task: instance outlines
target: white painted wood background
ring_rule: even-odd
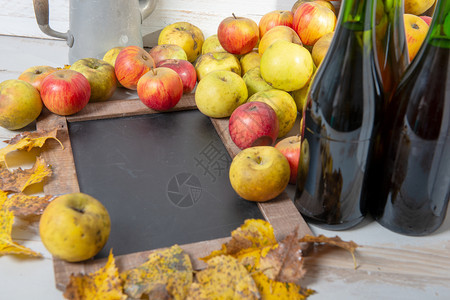
[[[197,26],[203,31],[205,38],[215,33],[220,22],[233,13],[238,16],[244,16],[252,19],[258,23],[262,15],[273,10],[290,10],[296,0],[229,0],[225,1],[191,0],[159,0],[155,10],[143,23],[142,30],[143,36],[156,32],[168,25],[175,22],[182,21],[189,22]],[[0,0],[0,35],[7,35],[27,37],[50,38],[50,37],[41,32],[36,22],[32,0],[18,0],[14,1],[6,0]],[[50,20],[50,26],[54,29],[59,31],[66,32],[69,28],[69,0],[49,0]],[[100,17],[102,12],[98,12]]]

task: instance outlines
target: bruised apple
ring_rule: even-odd
[[[70,262],[78,262],[86,260],[95,256],[105,245],[109,237],[111,227],[111,223],[108,211],[101,202],[89,195],[81,193],[72,193],[60,196],[52,201],[46,208],[43,213],[40,220],[39,229],[41,240],[48,251],[55,257]]]
[[[283,192],[290,180],[290,169],[288,160],[279,150],[272,146],[257,146],[245,149],[238,153],[234,158],[230,166],[229,175],[232,187],[240,197],[246,200],[260,202],[264,202],[273,199]]]

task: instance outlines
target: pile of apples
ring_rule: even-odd
[[[332,40],[336,24],[339,1],[311,0],[297,0],[290,11],[280,10],[269,12],[262,17],[258,24],[251,19],[233,15],[221,21],[215,34],[205,39],[201,29],[187,22],[178,22],[167,26],[159,34],[158,45],[147,51],[139,46],[116,47],[106,52],[103,59],[85,58],[63,68],[36,66],[25,71],[17,78],[0,83],[0,126],[11,130],[22,129],[38,117],[44,104],[53,114],[70,115],[79,112],[90,102],[105,101],[111,98],[117,87],[136,90],[139,99],[152,110],[165,111],[174,107],[184,94],[195,92],[196,107],[204,114],[213,118],[229,118],[229,132],[234,143],[256,162],[259,171],[251,173],[247,179],[233,175],[245,172],[245,162],[238,163],[237,157],[233,161],[230,171],[230,179],[233,187],[245,200],[266,201],[273,198],[290,183],[295,183],[299,169],[306,173],[308,166],[308,142],[301,144],[299,135],[286,137],[293,127],[298,114],[303,111],[309,87],[316,70],[325,56]],[[405,29],[410,57],[414,57],[428,31],[429,16],[420,16],[434,4],[434,0],[405,0]],[[255,195],[254,186],[243,183],[251,178],[263,182],[277,182],[277,187],[267,184],[267,188]],[[272,163],[280,152],[288,163]],[[270,147],[262,152],[256,147]],[[250,186],[250,194],[242,191]],[[273,165],[286,166],[276,170]]]

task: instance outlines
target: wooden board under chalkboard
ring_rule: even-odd
[[[72,116],[62,117],[44,110],[37,122],[37,130],[59,128],[58,137],[65,146],[62,150],[58,143],[49,142],[45,147],[44,158],[53,168],[53,175],[44,187],[44,193],[56,195],[81,191],[92,195],[104,203],[110,213],[112,221],[112,231],[107,245],[94,259],[78,263],[68,263],[54,258],[55,281],[57,288],[64,290],[71,274],[92,272],[104,265],[107,253],[112,246],[116,259],[116,263],[120,271],[135,267],[144,262],[151,251],[177,243],[190,255],[195,269],[201,269],[206,265],[198,259],[221,247],[229,238],[230,232],[242,224],[246,218],[264,218],[272,224],[277,239],[281,239],[298,227],[300,237],[312,232],[297,210],[286,191],[271,201],[256,204],[239,198],[230,187],[227,171],[228,163],[240,151],[232,141],[228,131],[228,119],[209,119],[196,110],[193,93],[183,97],[173,110],[162,113],[149,109],[138,99],[114,100],[89,104],[80,112]],[[216,162],[216,169],[212,166],[207,170],[209,159],[204,155],[213,149],[225,165]]]

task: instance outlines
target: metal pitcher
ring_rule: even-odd
[[[33,0],[34,8],[37,22],[41,31],[50,36],[65,39],[69,47],[69,63],[71,64],[79,59],[92,57],[101,59],[107,51],[113,47],[135,45],[142,47],[143,43],[141,29],[142,21],[152,13],[156,6],[158,0],[70,0],[69,25],[69,30],[65,33],[53,30],[49,25],[49,7],[48,0]]]

